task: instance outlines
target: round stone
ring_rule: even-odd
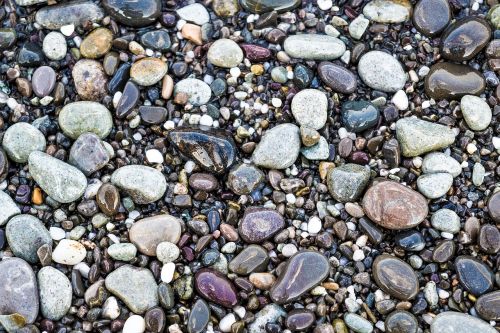
[[[262,137],[260,142],[255,149],[252,158],[253,162],[257,165],[265,168],[274,169],[283,169],[287,168],[293,164],[299,155],[301,142],[300,137],[299,127],[293,124],[286,123],[278,125],[266,131]]]
[[[370,102],[366,101],[349,101],[343,103],[341,112],[342,122],[346,129],[351,132],[357,133],[373,127],[377,125],[380,116],[378,108]]]
[[[155,22],[157,18],[161,15],[161,0],[143,0],[139,1],[135,0],[103,0],[102,5],[109,15],[118,22],[128,26],[137,27],[142,27],[147,26]]]
[[[146,323],[144,318],[138,315],[131,315],[125,322],[123,325],[123,329],[122,332],[125,333],[142,333],[146,331]]]
[[[433,152],[426,155],[423,160],[421,168],[422,168],[423,173],[440,173],[444,172],[449,173],[454,177],[456,177],[460,175],[462,171],[462,168],[459,162],[450,156],[440,152]]]
[[[390,255],[384,254],[376,257],[372,267],[373,277],[377,285],[386,293],[400,300],[406,301],[414,298],[417,294],[419,290],[419,285],[418,278],[412,267],[400,259]]]
[[[41,268],[37,275],[39,285],[40,305],[42,315],[46,318],[52,320],[60,320],[69,310],[71,306],[72,296],[72,287],[68,278],[60,271],[50,266]]]
[[[330,193],[334,198],[336,200],[342,202],[350,202],[355,201],[360,197],[369,181],[370,175],[370,171],[366,167],[356,164],[343,164],[345,165],[330,169],[327,174],[327,185]]]
[[[66,56],[67,50],[67,44],[64,35],[59,32],[54,31],[49,33],[45,36],[43,42],[43,51],[46,56],[50,59],[56,61],[62,60]]]
[[[210,63],[216,66],[224,68],[228,68],[237,67],[243,60],[243,52],[236,42],[229,39],[220,39],[212,43],[209,48],[207,54],[207,58]]]
[[[159,171],[151,167],[140,165],[127,165],[117,169],[111,176],[111,183],[132,197],[133,201],[139,204],[146,204],[154,202],[160,199],[165,193],[167,186],[165,176]]]
[[[419,325],[417,320],[414,315],[409,312],[402,310],[397,310],[390,313],[387,317],[385,321],[385,328],[387,333],[417,333],[419,330]]]
[[[236,166],[230,171],[228,176],[227,185],[235,194],[242,195],[246,195],[252,193],[264,180],[265,176],[263,172],[258,168],[250,164],[243,163]]]
[[[432,215],[431,219],[431,223],[434,228],[440,231],[449,233],[454,234],[458,233],[460,230],[460,219],[458,215],[453,211],[449,209],[444,208],[437,211]]]
[[[37,252],[40,247],[45,244],[52,246],[52,239],[50,233],[39,219],[33,216],[24,214],[15,216],[8,221],[5,231],[8,244],[14,255],[31,263],[35,263],[39,262]]]
[[[409,0],[371,0],[363,9],[363,13],[365,17],[372,21],[379,23],[401,23],[409,19],[412,12],[412,6]]]
[[[346,50],[345,44],[339,39],[333,36],[314,34],[301,34],[299,35],[293,35],[286,38],[283,45],[285,51],[290,57],[311,60],[331,60],[336,59],[342,56]]]
[[[164,52],[169,50],[171,46],[171,41],[169,33],[166,29],[160,29],[158,30],[151,31],[144,33],[141,37],[141,44],[151,49],[159,51]]]
[[[470,95],[466,95],[461,98],[460,105],[462,114],[469,128],[475,131],[480,131],[484,130],[488,127],[491,122],[492,118],[492,113],[491,109],[487,103],[482,99],[476,96]]]
[[[188,102],[194,106],[198,106],[207,104],[211,97],[211,91],[210,86],[204,82],[200,80],[192,78],[186,78],[176,83],[174,90],[174,95],[181,94],[186,94],[187,96]]]
[[[325,125],[327,118],[327,113],[328,103],[326,95],[321,91],[314,89],[305,89],[297,93],[292,99],[291,108],[293,114],[297,122],[300,126],[304,126],[315,129],[320,129]]]
[[[235,286],[224,275],[217,271],[205,268],[198,271],[195,276],[195,285],[196,289],[200,295],[209,301],[228,308],[234,307],[238,302],[238,295]]]
[[[216,177],[211,174],[207,173],[193,173],[189,178],[189,185],[194,189],[199,191],[210,192],[215,191],[218,187],[218,181]],[[230,177],[231,173],[229,176]]]
[[[26,163],[30,154],[35,151],[45,151],[46,145],[46,140],[42,132],[30,124],[19,122],[21,123],[16,123],[7,128],[4,134],[2,145],[4,150],[12,161],[19,163]]]
[[[489,214],[492,219],[496,222],[500,222],[500,191],[498,191],[493,194],[489,197],[487,205]]]
[[[129,236],[130,240],[138,249],[142,253],[151,256],[156,256],[156,253],[158,245],[163,242],[177,243],[181,234],[181,223],[179,219],[170,215],[163,214],[142,219],[133,224],[129,231]]]
[[[342,66],[330,62],[322,61],[318,66],[317,70],[319,76],[323,83],[324,83],[335,91],[345,94],[351,94],[356,90],[357,86],[357,80],[356,75],[349,70]]]
[[[486,82],[482,74],[478,71],[469,66],[445,62],[440,62],[433,65],[425,78],[425,91],[428,96],[436,100],[449,99],[459,99],[466,95],[480,95],[484,90],[486,86]]]
[[[493,291],[493,292],[485,294],[478,298],[475,304],[475,308],[477,312],[483,319],[496,321],[500,320],[500,291]]]
[[[406,75],[400,62],[391,55],[381,51],[371,51],[366,53],[360,58],[357,69],[360,77],[366,85],[373,89],[385,92],[395,92],[403,88],[406,82]]]
[[[58,122],[64,134],[73,139],[77,139],[81,135],[87,132],[93,133],[103,139],[109,135],[113,126],[113,119],[109,110],[103,105],[97,102],[83,101],[66,104],[59,113]]]
[[[102,57],[110,51],[112,45],[113,37],[113,33],[109,29],[105,28],[96,28],[85,37],[80,46],[80,51],[82,56],[86,58],[97,59]]]
[[[407,157],[412,157],[420,155],[424,153],[447,147],[455,141],[455,135],[452,129],[444,125],[434,123],[412,117],[400,119],[396,123],[396,135],[402,151],[403,155]]]
[[[270,238],[284,228],[285,224],[283,217],[275,210],[266,208],[256,207],[247,207],[243,217],[239,224],[238,231],[243,240],[248,243],[260,243]]]
[[[460,256],[456,258],[454,265],[456,273],[461,284],[464,288],[475,296],[479,296],[489,291],[493,288],[494,276],[491,270],[487,265],[475,258],[468,256]]]
[[[60,264],[74,266],[81,262],[85,259],[87,253],[85,247],[80,243],[76,241],[67,239],[62,239],[58,244],[54,250],[52,254],[52,260],[55,262]]]
[[[35,70],[32,76],[32,87],[33,91],[38,97],[42,98],[49,95],[53,90],[55,86],[56,82],[56,73],[51,67],[47,66],[41,66]]]
[[[107,78],[104,72],[104,69],[100,62],[88,59],[81,59],[73,66],[72,74],[74,85],[79,96],[84,100],[99,101],[107,94]]]
[[[490,39],[492,31],[490,26],[484,19],[477,17],[467,17],[458,20],[453,23],[446,29],[441,37],[441,54],[443,58],[449,59],[455,61],[460,62],[472,59],[475,56],[486,46]]]
[[[430,329],[431,333],[441,333],[445,332],[450,333],[465,333],[470,332],[493,333],[497,333],[496,329],[487,323],[477,318],[467,314],[451,311],[447,311],[439,314],[434,318],[431,324]]]
[[[133,63],[130,70],[130,76],[133,81],[139,85],[144,86],[150,86],[155,84],[161,80],[166,74],[168,70],[168,66],[166,62],[165,62],[160,59],[151,57],[147,57],[139,60]]]
[[[451,9],[448,0],[419,0],[414,8],[413,15],[413,23],[417,30],[423,34],[431,37],[439,35],[448,25],[452,17]]]
[[[159,243],[156,249],[156,255],[158,259],[159,260],[163,263],[165,264],[170,262],[174,262],[180,255],[180,251],[178,247],[173,243],[167,241]]]
[[[429,199],[436,199],[445,195],[451,187],[453,183],[453,176],[448,173],[435,173],[433,174],[427,174],[419,176],[417,180],[417,185],[419,192]]]
[[[123,261],[130,261],[135,258],[137,251],[136,247],[133,244],[129,243],[116,243],[118,244],[113,244],[107,249],[108,253],[113,259]]]

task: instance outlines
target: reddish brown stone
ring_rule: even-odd
[[[413,228],[422,222],[428,214],[427,200],[419,193],[407,187],[391,181],[382,181],[369,188],[365,194],[362,203],[366,215],[374,222],[388,229],[399,230]]]
[[[243,49],[243,50],[247,59],[248,58],[251,62],[263,62],[269,59],[272,55],[271,50],[260,46],[249,44],[243,44],[239,46]]]

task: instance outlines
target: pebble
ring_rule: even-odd
[[[482,99],[476,96],[470,95],[466,95],[461,98],[460,105],[461,110],[464,118],[469,128],[475,131],[481,131],[486,129],[490,125],[492,118],[492,112],[488,104]]]
[[[417,185],[419,192],[429,199],[436,199],[445,195],[451,187],[453,183],[453,176],[448,173],[435,173],[422,175],[417,179]]]
[[[207,58],[210,63],[216,66],[224,68],[230,68],[237,67],[243,60],[243,52],[236,42],[229,39],[220,39],[212,43],[207,53]]]
[[[153,85],[162,80],[168,71],[168,67],[167,63],[157,58],[150,57],[146,57],[139,60],[133,63],[130,70],[130,76],[133,81],[139,85],[144,86],[149,86]]]
[[[69,203],[77,200],[82,196],[87,186],[87,180],[84,174],[76,168],[45,153],[37,151],[33,151],[29,156],[28,164],[30,173],[33,178],[42,189],[46,193],[55,200],[62,203]]]
[[[62,3],[56,5],[46,6],[41,8],[36,12],[35,19],[38,24],[43,27],[50,30],[57,30],[66,25],[73,24],[80,27],[89,22],[96,23],[104,18],[104,12],[100,6],[90,1],[78,1],[74,2]]]
[[[104,0],[102,4],[107,13],[115,20],[125,25],[135,27],[142,27],[147,26],[155,22],[157,18],[161,15],[161,0],[143,0],[139,1],[131,0]]]
[[[13,217],[21,213],[21,211],[12,198],[6,193],[2,191],[0,191],[0,207],[3,207],[0,211],[0,226],[4,225],[5,224]]]
[[[316,286],[321,282],[329,275],[330,267],[328,260],[324,255],[314,251],[301,251],[292,256],[287,262],[286,268],[280,274],[276,282],[272,287],[270,291],[270,296],[273,302],[280,304],[292,302]]]
[[[49,95],[53,90],[55,86],[56,82],[56,73],[51,67],[47,66],[42,66],[37,68],[34,72],[32,76],[32,87],[33,91],[38,97],[42,98]]]
[[[266,250],[262,246],[252,244],[243,249],[234,259],[230,261],[229,266],[228,265],[229,270],[239,275],[248,275],[254,272],[261,272],[265,270],[269,261],[269,257]]]
[[[321,128],[325,125],[327,118],[327,113],[328,103],[326,95],[321,91],[314,89],[304,89],[297,93],[292,99],[291,106],[292,113],[299,125],[308,127],[317,130]]]
[[[430,327],[431,333],[439,333],[443,332],[456,333],[478,332],[485,333],[493,333],[497,332],[494,328],[487,323],[477,318],[467,314],[450,311],[446,311],[439,314],[434,318],[432,322]]]
[[[494,278],[493,274],[487,265],[475,258],[468,256],[458,256],[455,260],[454,267],[461,285],[468,291],[475,296],[480,296],[493,288]]]
[[[50,59],[56,61],[62,60],[66,56],[67,50],[67,44],[64,35],[56,31],[51,31],[53,32],[48,33],[43,40],[43,51],[46,56]]]
[[[500,249],[500,232],[496,226],[489,224],[484,224],[481,228],[479,232],[478,242],[481,250],[486,253],[491,254],[496,254]]]
[[[441,37],[441,54],[443,58],[458,62],[469,60],[475,56],[486,46],[490,39],[492,31],[490,26],[484,19],[477,17],[469,17],[457,20],[446,29]]]
[[[165,241],[158,244],[156,250],[156,255],[159,261],[160,260],[164,264],[168,263],[173,262],[180,256],[180,251],[178,247],[173,243],[168,241]]]
[[[139,165],[127,165],[117,169],[111,176],[111,183],[132,197],[135,203],[142,204],[146,204],[154,202],[160,199],[165,193],[167,186],[164,175],[156,169],[147,166]]]
[[[364,54],[360,59],[358,63],[358,73],[364,83],[371,88],[385,92],[395,92],[403,88],[406,82],[406,75],[400,62],[391,55],[381,51],[371,51]]]
[[[287,314],[285,321],[285,326],[292,331],[304,331],[310,328],[314,323],[316,318],[315,317],[314,312],[306,309],[294,309]]]
[[[246,195],[251,193],[264,181],[265,177],[264,173],[258,168],[250,164],[242,163],[232,168],[228,175],[227,185],[235,194],[242,195]],[[190,184],[191,182],[191,176],[190,178]]]
[[[255,149],[252,156],[252,161],[258,166],[270,169],[284,169],[290,167],[296,160],[300,151],[300,146],[301,142],[300,138],[299,129],[296,125],[287,123],[278,125],[266,131],[261,140]]]
[[[106,300],[103,305],[102,310],[102,314],[103,318],[105,318],[113,320],[119,317],[121,312],[121,311],[120,307],[116,298],[112,296],[111,296],[106,299]]]
[[[113,33],[109,29],[105,28],[99,28],[95,29],[87,35],[80,45],[80,51],[82,56],[86,58],[95,59],[101,58],[109,52],[111,48],[113,39]]]
[[[488,200],[487,206],[490,217],[496,222],[500,222],[500,191],[498,191],[491,195],[491,196]]]
[[[473,169],[472,180],[474,185],[477,186],[481,186],[484,180],[486,172],[485,168],[479,163],[475,163]]]
[[[350,94],[357,90],[357,79],[355,75],[351,71],[344,67],[334,63],[323,61],[318,66],[317,70],[319,76],[323,83],[324,83],[335,91],[344,94]]]
[[[11,126],[4,132],[2,146],[4,150],[12,161],[19,163],[26,163],[30,154],[35,151],[45,151],[46,145],[46,140],[42,132],[32,125],[24,122],[19,122]]]
[[[222,17],[231,17],[238,13],[240,11],[239,4],[237,0],[216,0],[212,2],[212,7],[217,16]]]
[[[141,36],[141,44],[148,48],[162,52],[168,51],[172,45],[169,33],[166,29],[160,29],[158,30],[148,31]]]
[[[85,248],[82,244],[74,240],[62,239],[53,251],[52,256],[52,260],[57,263],[72,266],[76,265],[81,262],[85,259],[87,253]]]
[[[287,37],[284,42],[283,46],[285,51],[290,57],[312,60],[331,60],[336,59],[342,56],[346,50],[345,44],[338,38],[326,35],[312,34],[301,34]]]
[[[125,322],[123,326],[123,333],[141,333],[145,332],[146,328],[146,323],[144,318],[138,315],[131,315]]]
[[[189,178],[189,183],[190,187],[196,190],[207,192],[212,192],[218,188],[218,181],[216,177],[211,174],[207,173],[193,173]],[[228,181],[232,182],[231,177],[231,173],[238,168],[236,166],[236,169],[232,169],[228,177]]]
[[[11,218],[5,229],[5,234],[10,248],[14,255],[31,263],[37,263],[39,260],[37,253],[37,251],[42,245],[47,244],[52,247],[52,239],[49,232],[38,218],[30,215],[22,214]]]
[[[249,333],[261,333],[265,331],[265,328],[268,323],[276,323],[281,317],[285,317],[286,313],[284,309],[280,306],[276,304],[272,303],[266,305],[259,311],[255,314],[255,320],[248,325],[247,329]]]
[[[34,323],[38,315],[39,309],[39,297],[36,277],[30,265],[24,260],[17,258],[4,258],[0,263],[0,281],[3,281],[0,285],[0,299],[3,299],[0,303],[0,314],[10,314],[17,313],[23,316],[24,321],[29,324]]]
[[[113,184],[106,183],[99,187],[98,191],[96,195],[96,201],[99,208],[103,213],[109,216],[115,215],[118,211],[120,204],[120,195],[118,190]]]
[[[58,123],[65,135],[66,135],[72,139],[77,139],[83,134],[88,132],[96,134],[99,138],[103,139],[107,137],[113,128],[113,119],[109,110],[103,105],[97,102],[85,101],[80,101],[67,104],[62,109],[59,114]]]
[[[204,82],[200,80],[192,78],[186,78],[176,83],[174,87],[174,96],[178,94],[186,94],[188,102],[194,106],[198,106],[207,104],[211,97],[211,90],[209,86]]]
[[[44,317],[51,320],[60,320],[63,316],[67,314],[71,306],[72,296],[72,288],[69,279],[60,271],[50,266],[46,266],[39,271],[37,275],[38,280],[41,312]]]
[[[80,60],[73,66],[72,75],[75,87],[78,94],[83,100],[98,101],[102,99],[107,94],[107,78],[101,63],[95,60],[87,59]]]
[[[402,310],[397,310],[390,313],[387,317],[385,321],[385,328],[387,333],[417,333],[419,330],[419,325],[417,320],[413,314],[409,312]]]
[[[169,263],[164,264],[161,270],[161,281],[165,283],[170,283],[173,279],[175,271],[175,267],[176,268],[174,263],[171,262]]]
[[[342,202],[351,202],[355,201],[360,197],[368,183],[370,176],[370,172],[366,167],[355,164],[345,164],[338,167],[330,169],[327,174],[327,185],[330,193],[335,200]]]
[[[415,5],[413,13],[413,22],[416,29],[423,34],[430,37],[437,36],[446,28],[451,20],[452,16],[450,5],[447,0],[420,0]]]
[[[33,67],[38,66],[42,64],[44,59],[43,52],[39,45],[31,42],[26,42],[20,49],[18,53],[17,61],[19,65],[29,67]]]
[[[371,103],[367,101],[349,101],[342,104],[341,115],[342,122],[344,126],[347,130],[351,132],[358,133],[370,128],[374,127],[378,123],[380,115],[379,111],[377,107]]]
[[[398,142],[401,146],[401,150],[404,156],[409,157],[418,156],[425,153],[447,147],[455,141],[455,135],[453,131],[446,126],[426,121],[411,117],[401,119],[396,122],[396,133]]]
[[[371,0],[363,9],[363,13],[365,17],[372,21],[379,23],[401,23],[406,21],[410,18],[412,11],[412,6],[409,0]]]
[[[108,290],[126,304],[129,309],[135,313],[142,314],[147,310],[158,305],[157,284],[150,270],[143,268],[134,267],[129,265],[125,265],[116,269],[108,275],[105,280],[105,285]]]
[[[187,324],[187,328],[189,333],[200,333],[204,331],[208,324],[210,319],[210,309],[207,303],[202,299],[198,299],[194,304],[191,309],[188,320]]]
[[[372,324],[366,319],[356,314],[352,313],[347,313],[344,315],[344,319],[345,325],[347,325],[353,332],[360,333],[369,333],[373,332],[373,324]]]
[[[161,243],[167,241],[175,244],[179,240],[181,233],[181,223],[179,219],[171,215],[164,214],[145,218],[138,221],[133,224],[129,231],[129,236],[130,240],[138,249],[142,253],[151,256],[156,256],[157,246]]]
[[[304,157],[311,161],[318,160],[325,160],[329,158],[330,154],[330,147],[327,141],[324,137],[320,137],[319,142],[316,144],[310,147],[303,147],[300,151]]]
[[[426,155],[423,160],[422,165],[422,172],[427,174],[436,173],[440,173],[444,172],[449,173],[454,177],[458,177],[462,172],[462,168],[459,162],[450,156],[440,152],[433,152]]]
[[[0,31],[0,50],[4,50],[9,48],[16,42],[17,36],[15,29],[11,28],[1,28]]]
[[[419,284],[417,276],[413,269],[405,262],[391,255],[384,254],[376,257],[372,267],[373,273],[373,277],[377,285],[386,293],[400,300],[406,301],[414,298],[417,294],[419,290]]]
[[[425,246],[425,240],[422,234],[415,230],[410,230],[402,232],[396,234],[394,239],[396,244],[402,248],[407,251],[421,251]]]
[[[195,286],[198,293],[207,300],[227,308],[233,308],[238,302],[239,298],[235,286],[224,275],[217,271],[205,268],[198,271],[195,276]]]
[[[225,332],[227,333],[231,332],[232,328],[232,325],[236,323],[236,318],[234,314],[230,313],[223,317],[219,323],[219,328],[221,332]]]
[[[210,20],[209,14],[205,7],[201,4],[197,3],[194,3],[183,7],[176,10],[177,15],[182,19],[186,21],[194,23],[201,26],[202,25],[209,22]]]
[[[131,243],[119,243],[117,244],[113,244],[107,249],[108,253],[113,259],[123,261],[130,261],[136,256],[137,252],[137,248]]]
[[[276,211],[272,209],[257,207],[247,207],[238,228],[238,233],[243,240],[248,243],[260,243],[270,238],[283,229],[285,225],[283,217]]]
[[[110,158],[108,151],[99,137],[93,133],[84,133],[78,137],[71,147],[69,158],[68,162],[79,169],[81,171],[87,176],[106,166]]]
[[[494,291],[489,293],[485,294],[478,298],[475,304],[475,308],[480,317],[486,320],[491,320],[498,321],[500,318],[500,291]]]
[[[441,62],[433,65],[425,78],[425,91],[428,96],[436,100],[449,99],[459,99],[466,95],[479,95],[485,90],[486,82],[482,74],[478,71],[468,66],[445,62]]]
[[[431,221],[432,227],[440,231],[449,233],[454,234],[458,233],[460,230],[460,217],[453,211],[449,209],[444,208],[439,210],[432,214]]]

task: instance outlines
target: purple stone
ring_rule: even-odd
[[[272,55],[272,54],[270,49],[255,45],[249,44],[241,44],[240,46],[243,50],[247,58],[252,62],[263,62],[269,59]]]
[[[197,291],[202,297],[211,302],[218,304],[227,308],[233,308],[238,302],[238,298],[236,289],[231,281],[228,280],[224,275],[217,271],[210,269],[200,269],[195,276],[195,287]]]
[[[26,204],[30,203],[30,199],[31,191],[30,187],[27,185],[20,185],[17,189],[15,199],[15,201],[21,203]]]
[[[285,225],[283,217],[276,211],[272,209],[257,207],[250,207],[245,210],[244,215],[239,225],[239,233],[243,240],[248,243],[260,243],[270,238],[283,229]]]

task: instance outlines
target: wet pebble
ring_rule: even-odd
[[[402,300],[409,300],[414,298],[417,294],[419,290],[419,284],[417,276],[413,269],[405,262],[393,256],[384,254],[385,255],[378,255],[373,264],[373,277],[376,283],[383,291],[396,298]]]
[[[272,169],[284,169],[292,165],[297,158],[299,153],[301,140],[300,139],[299,128],[293,124],[280,124],[266,131],[260,142],[255,149],[253,154],[252,159],[255,164],[262,167]]]
[[[464,288],[475,296],[479,296],[489,291],[493,288],[493,274],[487,266],[479,260],[469,256],[458,256],[455,261],[454,265],[459,281]]]
[[[72,299],[72,288],[69,279],[62,272],[52,267],[48,266],[42,268],[37,275],[39,287],[40,303],[40,308],[43,316],[48,319],[53,320],[59,320],[69,311]]]
[[[120,168],[113,172],[111,179],[111,183],[132,197],[134,201],[139,204],[144,204],[151,203],[160,199],[166,191],[167,184],[164,175],[156,169],[147,166],[139,165],[128,165]]]
[[[143,218],[133,224],[129,232],[130,241],[137,247],[140,252],[150,256],[156,256],[157,246],[161,243],[167,241],[175,244],[179,240],[181,233],[181,224],[178,218],[166,214]]]

